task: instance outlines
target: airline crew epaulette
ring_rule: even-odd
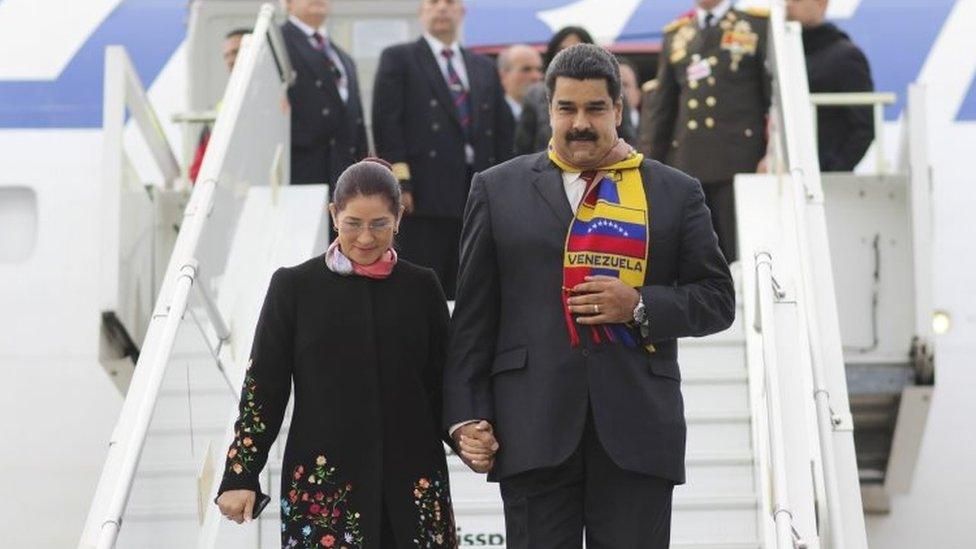
[[[694,19],[694,15],[690,13],[682,16],[674,20],[666,25],[663,29],[664,34],[668,34],[676,30],[682,26]]]

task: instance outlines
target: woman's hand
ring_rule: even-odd
[[[244,489],[239,490],[229,490],[223,493],[218,497],[217,502],[219,508],[222,514],[230,520],[240,524],[251,520],[254,506],[256,499],[255,491]]]

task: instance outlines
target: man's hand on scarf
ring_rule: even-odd
[[[474,471],[480,473],[488,473],[494,465],[494,456],[500,447],[494,436],[491,424],[486,421],[479,422],[466,424],[457,429],[453,434],[460,456],[465,463]]]
[[[578,315],[577,320],[580,325],[622,324],[633,321],[633,312],[640,299],[639,292],[626,284],[618,278],[606,276],[589,276],[584,283],[578,285],[572,289],[574,296],[568,299],[569,308],[571,312]]]

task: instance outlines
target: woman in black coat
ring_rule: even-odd
[[[294,409],[285,449],[281,485],[282,547],[369,548],[457,547],[456,537],[440,423],[442,375],[449,316],[442,289],[432,271],[398,260],[391,244],[402,212],[399,186],[387,163],[372,158],[354,165],[339,177],[330,209],[339,237],[326,254],[295,267],[279,269],[273,276],[259,320],[241,398],[238,418],[217,502],[225,516],[238,522],[250,519],[255,503],[265,497],[257,480],[280,427],[293,382],[295,389]]]

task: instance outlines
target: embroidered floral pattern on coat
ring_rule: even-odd
[[[417,547],[423,548],[456,547],[456,534],[450,496],[449,485],[442,473],[438,473],[431,478],[421,478],[414,484],[414,500],[418,513],[417,537],[413,540]]]
[[[336,467],[330,465],[325,455],[319,455],[308,469],[303,465],[295,466],[291,476],[291,489],[281,499],[281,526],[283,534],[288,530],[288,526],[304,524],[299,531],[300,537],[288,535],[283,547],[305,549],[316,548],[361,549],[365,543],[360,524],[360,513],[349,508],[349,496],[353,489],[352,484],[337,482],[336,477]]]
[[[228,452],[228,470],[240,475],[245,472],[254,473],[250,468],[258,452],[255,436],[262,434],[266,431],[266,426],[261,417],[262,405],[257,403],[256,396],[258,386],[250,372],[252,362],[248,361],[248,372],[245,376],[243,388],[243,395],[239,423],[235,432],[235,438]]]

